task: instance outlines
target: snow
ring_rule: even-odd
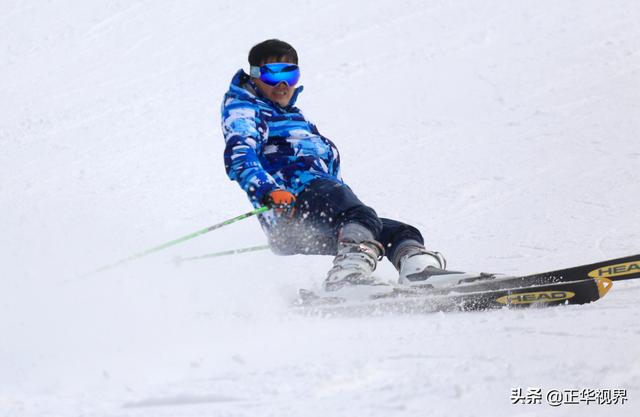
[[[380,214],[416,224],[426,236],[429,246],[446,254],[451,269],[530,273],[635,254],[639,248],[640,76],[640,6],[636,1],[420,1],[416,0],[223,2],[2,0],[0,14],[0,416],[156,417],[161,416],[511,416],[638,415],[640,407],[640,283],[617,282],[607,297],[595,304],[548,309],[327,319],[297,315],[288,307],[298,288],[318,286],[330,264],[330,257],[277,257],[264,251],[174,264],[172,259],[262,244],[265,240],[255,219],[246,220],[102,274],[82,278],[85,272],[248,211],[250,207],[239,186],[225,178],[219,108],[223,93],[253,44],[273,36],[289,41],[298,49],[305,88],[298,105],[341,150],[343,178]],[[511,389],[627,389],[626,405],[511,405]],[[395,270],[385,263],[378,272],[391,278]]]

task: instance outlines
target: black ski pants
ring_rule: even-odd
[[[347,185],[326,179],[317,179],[297,196],[294,215],[290,218],[280,217],[271,225],[263,224],[268,236],[270,245],[274,253],[282,255],[305,254],[336,255],[339,229],[345,224],[351,222],[359,223],[369,229],[377,241],[383,244],[387,258],[393,262],[396,246],[406,240],[414,240],[423,245],[424,241],[420,232],[414,227],[396,220],[378,217],[377,213],[370,207],[361,202],[351,189]]]

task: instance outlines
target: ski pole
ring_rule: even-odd
[[[267,206],[263,206],[249,212],[197,231],[179,238],[148,249],[115,262],[101,267],[82,275],[84,277],[115,268],[116,267],[140,258],[194,238],[222,227],[264,212],[271,208]]]
[[[179,257],[174,258],[174,263],[179,264],[185,261],[199,260],[204,259],[239,254],[264,250],[271,248],[269,245],[261,245],[259,246],[255,246],[237,249],[223,251],[202,255],[198,256],[184,257],[177,256]]]

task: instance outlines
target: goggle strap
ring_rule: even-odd
[[[261,74],[260,66],[250,66],[250,76],[255,78],[259,78]]]

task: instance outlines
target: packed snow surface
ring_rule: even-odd
[[[607,297],[594,304],[533,310],[321,318],[300,316],[289,307],[299,287],[318,288],[331,261],[330,257],[277,257],[266,251],[177,263],[173,259],[266,243],[256,219],[246,220],[103,273],[83,277],[88,271],[250,210],[249,202],[237,185],[226,178],[218,107],[233,73],[244,66],[251,45],[273,36],[291,42],[299,52],[304,87],[298,105],[341,150],[343,175],[362,200],[384,215],[414,224],[424,233],[429,247],[445,253],[453,270],[531,273],[624,256],[640,252],[640,4],[634,0],[499,1],[337,0],[311,1],[69,1],[3,0],[0,4],[0,417],[325,416],[640,416],[640,281],[617,282]],[[512,404],[511,393],[515,390],[628,390],[625,405]],[[384,263],[377,274],[393,279],[394,268]]]

